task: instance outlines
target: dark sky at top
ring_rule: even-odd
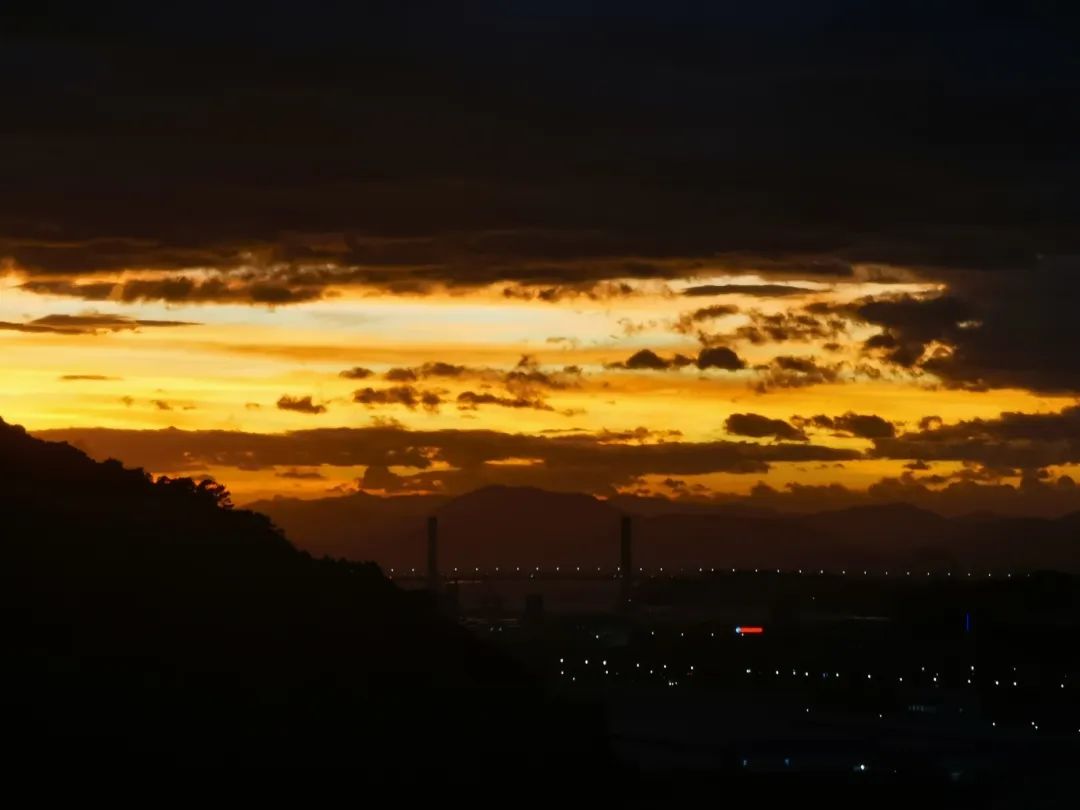
[[[109,11],[78,5],[66,12],[26,4],[3,41],[3,229],[8,235],[51,234],[61,238],[141,236],[189,249],[278,239],[283,231],[345,231],[373,235],[532,228],[511,250],[540,258],[574,253],[686,257],[726,251],[843,253],[848,258],[982,267],[1031,263],[1035,255],[1076,251],[1078,129],[1076,18],[1065,3],[375,3],[373,4],[148,4]]]
[[[957,307],[888,311],[892,334],[908,344],[948,338],[959,348],[944,376],[964,384],[1080,390],[1077,320],[1071,316],[1080,254],[1080,63],[1076,4],[1061,2],[790,2],[746,4],[621,2],[144,4],[117,8],[19,4],[0,36],[0,91],[6,103],[0,131],[0,253],[39,276],[124,268],[235,267],[247,251],[260,250],[282,266],[324,261],[352,271],[351,279],[407,288],[432,282],[466,286],[496,280],[573,284],[615,277],[669,277],[715,256],[742,255],[797,276],[844,276],[854,261],[905,266],[949,285]],[[985,325],[976,335],[960,334],[951,312]],[[338,234],[346,245],[328,248],[317,235]]]

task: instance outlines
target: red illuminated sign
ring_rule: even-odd
[[[764,633],[764,628],[760,626],[739,626],[735,628],[736,634],[743,635],[758,635]]]

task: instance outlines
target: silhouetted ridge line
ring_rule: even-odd
[[[374,565],[315,558],[294,548],[265,515],[231,507],[226,490],[213,482],[152,478],[114,462],[96,463],[71,446],[41,441],[0,420],[1,612],[8,683],[0,698],[9,743],[31,760],[47,751],[51,762],[116,763],[149,760],[158,764],[356,766],[408,770],[422,762],[427,769],[454,771],[466,756],[486,756],[509,772],[573,755],[575,739],[555,747],[546,737],[556,732],[553,713],[514,664],[436,614],[426,598],[398,590]],[[579,740],[595,741],[600,736],[580,726]],[[471,719],[464,729],[454,720],[464,712]]]

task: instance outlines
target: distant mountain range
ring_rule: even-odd
[[[1011,518],[982,514],[950,519],[903,503],[799,515],[783,514],[741,507],[622,496],[603,501],[588,495],[550,492],[532,488],[486,487],[455,498],[428,495],[384,497],[363,493],[313,500],[277,498],[254,502],[249,507],[268,516],[300,546],[313,554],[373,561],[386,568],[419,570],[424,563],[426,517],[439,517],[441,563],[444,567],[551,566],[613,567],[617,562],[620,516],[633,516],[635,564],[646,569],[692,567],[875,569],[912,567],[927,570],[1039,569],[1080,570],[1080,512],[1055,519]]]

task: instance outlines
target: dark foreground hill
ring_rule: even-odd
[[[68,445],[42,442],[0,421],[0,580],[4,659],[0,699],[7,747],[32,764],[76,764],[126,769],[135,765],[284,766],[348,766],[386,771],[473,772],[478,761],[508,773],[557,767],[566,772],[573,760],[601,768],[605,760],[592,743],[599,737],[587,714],[561,715],[510,662],[440,616],[422,598],[399,591],[372,565],[318,559],[295,549],[264,515],[232,508],[222,488],[185,479],[155,481],[116,462],[96,463]]]
[[[304,549],[359,560],[373,560],[388,569],[420,568],[424,563],[426,516],[439,516],[441,564],[446,568],[510,566],[616,566],[620,516],[633,516],[635,563],[648,569],[692,567],[875,569],[908,568],[972,570],[1055,569],[1080,572],[1080,517],[1071,514],[1058,519],[1010,518],[989,515],[950,519],[907,504],[884,504],[802,515],[774,513],[715,505],[620,496],[605,502],[589,496],[510,487],[488,487],[452,499],[439,496],[378,497],[362,493],[314,500],[275,498],[250,505],[268,515]]]

